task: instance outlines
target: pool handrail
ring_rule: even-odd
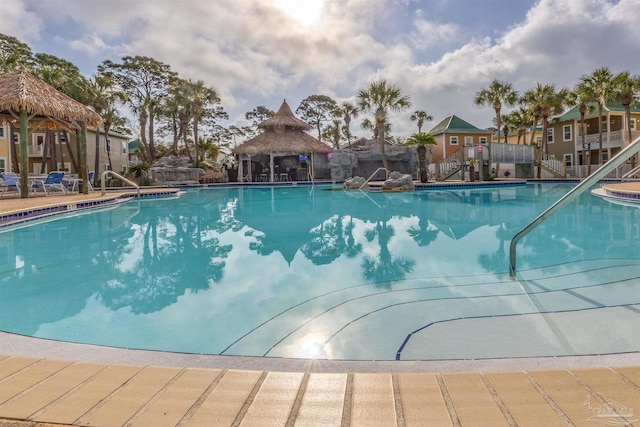
[[[640,150],[640,136],[612,158],[596,171],[581,182],[519,231],[515,234],[510,243],[509,264],[509,274],[512,279],[516,279],[516,247],[518,242],[534,228],[557,211],[572,201],[598,181],[607,175],[633,155],[637,154]]]
[[[385,178],[386,180],[389,176],[389,170],[383,167],[378,167],[371,175],[359,188],[360,189],[362,189],[365,185],[369,183],[369,182],[378,172],[382,170],[385,171]]]
[[[137,198],[140,199],[140,189],[139,185],[126,178],[119,174],[115,172],[110,170],[105,170],[101,175],[101,195],[103,196],[106,194],[105,181],[106,176],[113,175],[131,186],[136,188],[137,192]]]

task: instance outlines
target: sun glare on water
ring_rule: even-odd
[[[320,19],[325,0],[274,0],[275,6],[289,16],[302,25],[309,26]]]

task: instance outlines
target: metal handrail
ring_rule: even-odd
[[[509,273],[511,278],[515,278],[516,274],[516,247],[519,240],[529,233],[532,229],[536,227],[547,218],[572,201],[595,183],[605,176],[633,155],[637,154],[640,150],[640,136],[600,168],[571,190],[518,232],[511,240],[510,248]]]
[[[632,179],[633,176],[638,174],[639,171],[640,173],[640,165],[639,165],[622,175],[621,179]]]
[[[101,194],[103,197],[106,193],[105,184],[105,179],[107,175],[113,175],[131,186],[136,188],[137,190],[137,197],[139,200],[140,196],[140,189],[139,185],[135,183],[115,172],[110,170],[105,170],[101,175]]]
[[[371,179],[381,170],[385,171],[385,179],[387,179],[389,175],[389,171],[385,168],[384,167],[380,167],[376,169],[376,171],[358,188],[361,189],[367,184],[368,184]]]

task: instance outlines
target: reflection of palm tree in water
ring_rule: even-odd
[[[413,227],[409,228],[408,233],[420,247],[426,246],[433,242],[437,237],[439,230],[434,226],[432,226],[430,222],[425,218],[419,218],[419,222],[418,227]]]
[[[496,236],[500,241],[498,249],[494,253],[488,254],[480,254],[478,258],[480,265],[488,271],[496,273],[502,273],[508,270],[508,260],[505,251],[505,241],[510,239],[515,233],[511,231],[506,227],[505,223],[501,223],[496,231]]]
[[[371,242],[377,234],[380,247],[379,256],[376,258],[365,256],[361,264],[364,280],[370,283],[374,283],[377,288],[387,289],[391,289],[391,283],[397,281],[403,280],[407,273],[411,273],[415,264],[415,260],[402,257],[393,257],[388,248],[389,241],[394,234],[393,228],[387,225],[386,220],[376,222],[375,228],[365,233],[367,240]]]
[[[163,218],[147,217],[139,215],[135,218],[138,230],[110,265],[111,270],[117,273],[113,280],[104,285],[101,291],[101,298],[108,307],[115,308],[130,306],[133,313],[149,313],[158,311],[172,304],[189,289],[195,291],[208,288],[211,282],[217,283],[222,280],[225,264],[224,260],[232,249],[232,245],[220,245],[219,239],[214,237],[202,238],[207,235],[200,214],[196,212],[189,218],[169,215]],[[116,266],[122,262],[122,256],[128,256],[127,252],[135,252],[134,247],[142,245],[142,255],[134,268],[121,271]],[[197,269],[187,266],[195,263],[202,267]]]
[[[317,265],[329,264],[344,253],[347,257],[352,258],[362,251],[362,244],[356,244],[353,235],[354,224],[352,218],[345,228],[343,224],[344,216],[337,215],[324,222],[318,227],[312,230],[312,241],[304,245],[301,250],[307,258]]]

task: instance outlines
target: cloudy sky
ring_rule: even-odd
[[[0,33],[11,35],[30,45],[33,51],[59,56],[76,64],[89,77],[106,58],[117,62],[124,55],[150,56],[169,65],[184,78],[201,79],[218,90],[231,122],[242,124],[244,113],[260,105],[277,110],[285,98],[294,111],[307,95],[325,94],[339,101],[354,100],[358,90],[366,88],[371,81],[384,78],[411,96],[412,108],[392,120],[392,134],[404,138],[418,129],[407,117],[415,110],[424,110],[435,118],[433,123],[424,125],[427,129],[449,115],[454,114],[481,128],[491,126],[493,110],[473,106],[473,95],[496,78],[512,83],[517,91],[527,90],[540,83],[572,88],[581,76],[606,65],[615,73],[626,70],[640,75],[640,0],[45,0],[2,0]],[[357,119],[351,132],[364,136]]]

